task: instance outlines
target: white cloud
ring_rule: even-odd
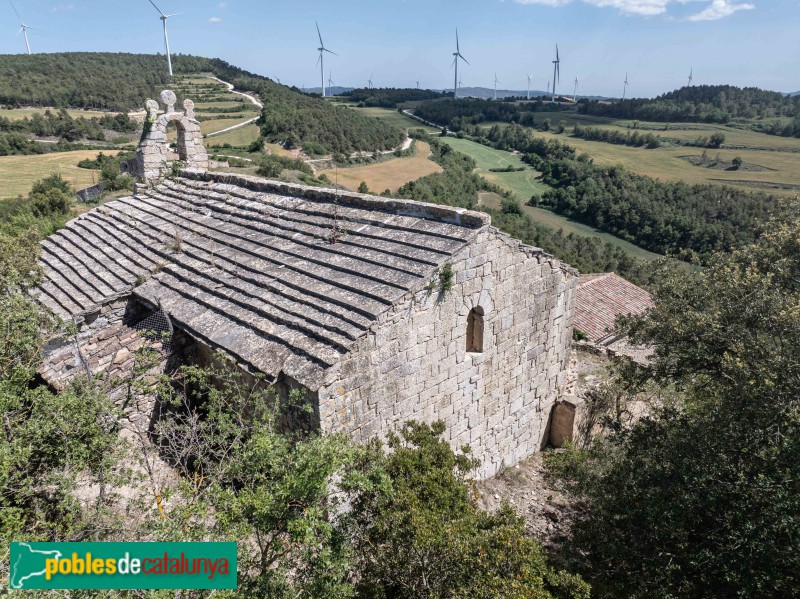
[[[738,4],[734,4],[728,0],[713,0],[709,6],[699,13],[689,16],[687,20],[694,21],[707,21],[720,19],[729,16],[735,12],[741,10],[751,10],[756,7],[752,4],[744,3]]]
[[[651,16],[660,15],[666,13],[667,6],[672,0],[583,0],[587,3],[598,7],[605,8],[609,7],[618,9],[621,13],[625,14],[645,16]]]
[[[71,11],[77,10],[75,4],[60,4],[50,8],[48,12],[55,13]]]
[[[616,8],[621,14],[643,16],[652,16],[665,15],[670,4],[680,4],[684,5],[708,0],[581,0],[585,3],[601,8]],[[691,21],[699,21],[720,19],[728,16],[739,10],[746,10],[753,9],[755,5],[746,3],[734,4],[732,0],[712,0],[711,4],[704,10],[687,18]],[[572,0],[514,0],[517,4],[531,5],[535,4],[556,7],[568,4]]]
[[[209,24],[210,23],[218,23],[222,22],[222,19],[218,17],[212,17],[208,19]]]

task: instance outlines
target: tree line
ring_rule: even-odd
[[[429,100],[446,97],[447,93],[430,90],[411,88],[359,88],[339,95],[348,97],[352,101],[367,107],[398,108],[400,104],[408,102],[416,102]]]
[[[786,96],[778,92],[767,91],[752,87],[743,88],[727,85],[700,85],[681,88],[652,99],[638,98],[609,103],[597,101],[582,102],[579,109],[583,114],[618,118],[665,122],[686,122],[727,123],[735,119],[769,119],[777,117],[795,117],[800,115],[800,96]]]

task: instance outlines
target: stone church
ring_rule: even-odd
[[[457,208],[305,186],[206,170],[208,159],[193,126],[190,106],[178,114],[170,104],[140,146],[139,161],[146,184],[138,184],[133,195],[106,203],[82,215],[43,242],[40,301],[63,319],[79,326],[74,338],[55,341],[47,348],[41,374],[55,389],[80,374],[123,377],[142,338],[143,322],[166,322],[172,339],[161,348],[186,360],[207,360],[214,350],[223,352],[244,372],[261,373],[280,390],[302,388],[312,405],[314,425],[323,431],[348,433],[359,441],[387,434],[409,419],[445,422],[452,447],[469,446],[481,463],[477,476],[486,479],[546,445],[551,414],[568,381],[576,272],[541,250],[521,243],[493,227],[487,214]],[[172,120],[179,122],[179,154],[191,167],[167,179],[165,126]]]

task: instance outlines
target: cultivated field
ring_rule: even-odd
[[[255,124],[251,124],[232,131],[208,138],[205,143],[209,147],[221,146],[227,143],[233,146],[247,146],[258,139],[260,135],[259,127]]]
[[[428,159],[430,152],[430,145],[418,141],[415,145],[415,153],[413,157],[395,158],[384,162],[356,167],[324,170],[317,175],[324,174],[333,182],[355,191],[363,180],[372,193],[381,193],[387,189],[395,191],[407,182],[412,181],[433,173],[442,172],[442,168],[434,162]]]
[[[620,164],[637,173],[664,181],[683,181],[690,184],[714,183],[735,185],[755,189],[762,189],[786,195],[794,195],[800,188],[800,153],[791,152],[735,149],[707,150],[708,157],[712,159],[718,157],[727,162],[738,156],[746,163],[761,166],[768,170],[755,171],[739,170],[723,170],[695,166],[686,161],[686,157],[703,155],[703,148],[681,146],[646,149],[586,140],[552,133],[537,132],[538,136],[559,140],[592,157],[597,164],[614,165]],[[784,142],[784,138],[752,133],[750,134],[774,139],[776,144]]]
[[[78,168],[77,163],[84,159],[95,158],[98,153],[97,149],[76,151],[27,156],[6,156],[0,157],[0,198],[5,199],[27,194],[34,182],[53,173],[59,173],[77,189],[89,186],[98,180],[100,171]],[[112,150],[103,152],[111,156],[118,153]]]
[[[628,131],[634,121],[585,116],[572,113],[535,113],[536,122],[540,123],[549,118],[554,128],[562,120],[566,122],[567,129],[565,134],[535,131],[536,135],[561,141],[592,157],[599,164],[613,165],[620,164],[637,173],[664,181],[683,181],[690,184],[727,184],[785,195],[793,195],[800,191],[800,139],[775,136],[721,125],[698,123],[663,123],[636,121],[639,132],[650,132],[662,138],[667,144],[659,149],[638,148],[576,138],[570,135],[572,127],[577,123],[605,130]],[[738,156],[747,164],[762,166],[763,170],[727,170],[694,166],[687,161],[687,157],[701,157],[704,148],[669,144],[672,139],[676,143],[694,142],[698,137],[709,137],[715,133],[725,134],[724,149],[706,149],[707,159],[728,162]],[[509,126],[505,123],[483,123],[481,127],[488,128],[496,124],[501,127]]]
[[[53,113],[57,113],[61,109],[55,108],[22,108],[18,109],[0,109],[0,116],[13,121],[31,117],[36,114],[44,114],[48,109]],[[74,109],[67,109],[67,113],[74,118],[82,117],[88,119],[95,117],[100,117],[108,115],[116,115],[116,112],[111,112],[93,111]]]

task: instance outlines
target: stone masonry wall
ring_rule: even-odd
[[[392,310],[336,369],[319,392],[320,418],[323,430],[351,433],[359,442],[392,431],[411,418],[429,423],[441,419],[448,426],[445,434],[454,448],[470,445],[473,456],[481,460],[477,475],[481,479],[495,475],[502,467],[513,465],[546,445],[550,413],[568,379],[576,273],[542,252],[526,246],[489,226],[472,244],[453,259],[454,287],[443,295],[436,290],[419,292]],[[471,308],[483,307],[485,324],[483,353],[466,352],[467,319]]]

